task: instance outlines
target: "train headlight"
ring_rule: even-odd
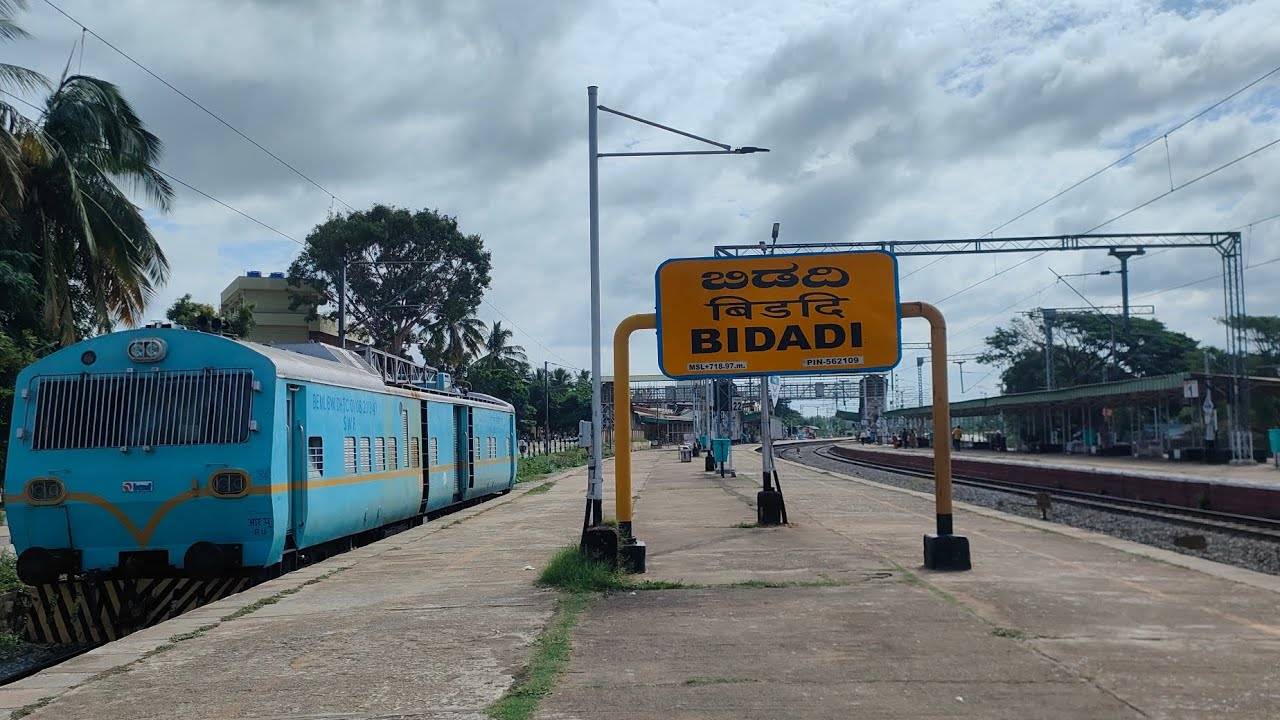
[[[213,475],[210,481],[210,487],[213,495],[220,497],[241,497],[247,492],[248,484],[248,477],[241,471],[219,471]]]
[[[140,338],[129,343],[127,353],[130,359],[135,362],[157,362],[163,359],[167,353],[167,345],[164,340],[157,338]]]
[[[26,496],[31,503],[37,505],[49,505],[61,503],[66,498],[66,489],[62,481],[56,478],[49,477],[47,478],[36,478],[28,482],[25,491]]]

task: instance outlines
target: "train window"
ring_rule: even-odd
[[[428,466],[433,467],[439,464],[438,441],[436,437],[429,437],[428,446]]]
[[[377,437],[374,441],[373,471],[382,471],[387,469],[386,465],[385,438]]]
[[[371,470],[371,460],[370,439],[367,437],[361,437],[359,440],[359,454],[358,458],[359,466],[359,471],[363,472],[367,472]]]
[[[355,474],[358,470],[357,464],[356,443],[356,438],[353,436],[348,436],[343,438],[343,468],[345,474]]]
[[[414,436],[409,439],[409,466],[413,468],[418,468],[421,466],[420,447],[420,441],[418,437]]]
[[[315,436],[308,437],[308,478],[316,478],[323,476],[323,437]]]
[[[496,458],[498,453],[497,452],[497,444],[496,437],[492,436],[488,437],[489,455],[490,458]]]
[[[397,437],[389,437],[387,440],[387,459],[388,469],[399,469],[399,459]]]
[[[401,408],[402,434],[403,442],[406,448],[408,448],[410,433],[408,410]]]

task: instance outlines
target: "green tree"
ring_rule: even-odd
[[[511,330],[503,328],[500,321],[495,321],[485,339],[483,349],[485,354],[481,362],[489,366],[523,364],[528,360],[523,347],[510,343],[515,335]]]
[[[529,402],[529,390],[528,367],[521,364],[504,364],[475,363],[467,369],[465,379],[471,390],[497,397],[511,403],[514,407],[518,424],[522,433],[528,433],[533,426],[532,417],[534,413]]]
[[[194,302],[189,292],[174,302],[166,312],[166,316],[170,321],[188,328],[209,332],[216,331],[236,337],[245,337],[254,327],[253,305],[244,305],[224,306],[221,311],[217,311],[209,304]]]
[[[115,85],[99,79],[79,75],[64,78],[47,100],[41,121],[14,125],[25,167],[23,200],[14,213],[18,249],[38,255],[42,266],[37,278],[42,287],[45,328],[68,345],[86,331],[108,331],[115,321],[136,325],[156,288],[168,278],[168,263],[140,210],[117,184],[118,180],[141,192],[159,208],[167,211],[174,191],[156,167],[162,148],[160,140],[149,132]]]
[[[485,343],[484,322],[472,313],[457,317],[445,315],[437,316],[427,327],[425,338],[419,349],[428,364],[457,374],[462,372],[480,353]]]
[[[81,75],[63,76],[47,99],[38,120],[30,120],[9,103],[0,104],[0,216],[12,226],[4,235],[6,249],[36,257],[39,268],[32,274],[40,289],[44,331],[68,345],[86,332],[109,329],[113,322],[137,323],[155,288],[166,279],[168,265],[141,213],[117,183],[146,196],[160,209],[167,209],[174,192],[155,166],[161,152],[161,141],[150,133],[117,88],[109,82]],[[0,64],[0,85],[29,90],[49,86],[42,76],[19,66]],[[25,36],[12,14],[26,4],[16,0],[0,0],[0,41]]]
[[[1247,315],[1241,318],[1227,318],[1220,321],[1229,327],[1243,329],[1246,336],[1246,342],[1260,361],[1273,363],[1280,362],[1280,316],[1257,316]]]
[[[0,98],[0,219],[10,218],[10,210],[22,204],[26,194],[25,180],[27,173],[21,138],[29,135],[31,125],[22,114],[4,100]],[[0,63],[0,89],[7,91],[35,91],[51,87],[48,81],[42,74],[23,67],[6,63]],[[26,6],[25,0],[0,0],[0,42],[30,37],[14,20],[14,15]]]
[[[1159,320],[1132,317],[1130,328],[1125,331],[1118,318],[1090,313],[1063,313],[1056,316],[1053,351],[1055,386],[1063,387],[1183,371],[1198,342],[1183,333],[1168,330]],[[999,327],[986,340],[987,350],[978,358],[979,362],[1002,367],[1002,380],[1007,393],[1031,391],[1044,388],[1044,336],[1042,327],[1018,316],[1006,327]]]
[[[293,286],[306,289],[294,292],[294,307],[307,303],[335,306],[341,269],[345,260],[348,265],[348,313],[353,319],[350,330],[365,332],[379,346],[396,355],[427,340],[430,326],[442,318],[464,318],[474,312],[490,282],[491,259],[479,235],[464,235],[459,229],[457,219],[432,210],[411,211],[377,204],[369,210],[334,217],[314,229],[306,239],[304,250],[290,267],[289,278]]]
[[[791,426],[804,424],[805,418],[801,413],[790,407],[789,401],[785,400],[778,400],[771,416],[779,419],[784,425]]]

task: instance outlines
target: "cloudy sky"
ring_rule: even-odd
[[[494,282],[481,316],[513,323],[532,361],[588,366],[586,85],[599,84],[601,103],[727,142],[772,147],[770,155],[603,160],[600,168],[605,332],[626,315],[652,309],[652,270],[666,257],[708,255],[716,244],[757,242],[780,220],[784,242],[911,239],[1081,232],[1221,165],[1280,137],[1280,72],[1166,138],[1139,155],[1013,223],[1005,222],[1280,65],[1280,2],[1210,2],[784,2],[249,2],[54,0],[68,13],[359,209],[378,202],[453,213],[494,252]],[[340,203],[286,169],[91,36],[71,66],[118,83],[165,145],[164,169],[298,240]],[[1078,273],[1114,266],[1104,253],[1050,253],[1008,270],[1027,256],[903,258],[901,298],[938,301],[979,280],[991,279],[944,302],[954,352],[978,351],[985,333],[1020,309],[1083,304],[1052,272]],[[175,273],[152,309],[155,315],[183,292],[214,303],[226,282],[247,269],[284,270],[299,246],[185,189],[171,213],[151,216]],[[1107,232],[1232,230],[1280,212],[1280,147],[1276,145],[1104,227]],[[1221,347],[1221,278],[1160,292],[1221,271],[1215,251],[1183,248],[1132,262],[1133,302],[1150,303],[1168,325]],[[19,19],[35,38],[6,46],[6,59],[58,76],[81,35],[81,28],[38,0]],[[693,143],[606,114],[601,121],[602,151],[694,149]],[[1249,312],[1280,315],[1280,262],[1246,272]],[[1249,264],[1280,257],[1280,219],[1243,228]],[[1118,277],[1072,279],[1096,305],[1118,303]],[[998,393],[997,373],[966,364],[967,396]],[[657,371],[652,335],[634,342],[634,372]],[[914,352],[906,352],[901,386],[914,398]],[[905,340],[924,340],[926,328],[908,320]]]

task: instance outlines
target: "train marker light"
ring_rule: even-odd
[[[50,477],[44,478],[35,478],[28,483],[25,489],[26,496],[33,505],[52,505],[61,503],[65,499],[66,493],[65,486],[60,479]]]
[[[127,349],[127,353],[130,359],[135,362],[157,362],[164,359],[167,354],[167,345],[164,340],[157,338],[142,338],[130,342]]]

